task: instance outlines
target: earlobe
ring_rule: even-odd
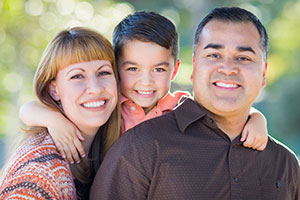
[[[178,59],[173,71],[172,75],[171,80],[174,80],[177,74],[179,67],[181,63],[182,62]]]
[[[49,86],[49,93],[52,98],[56,101],[59,101],[60,99],[59,94],[57,90],[56,82],[54,81],[52,81]]]
[[[193,55],[193,63],[192,61],[193,70],[190,77],[190,80],[193,81],[193,74],[195,67],[195,57]]]
[[[267,61],[265,64],[265,66],[263,74],[263,78],[262,87],[265,87],[266,85],[266,75],[268,63]]]

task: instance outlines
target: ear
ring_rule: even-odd
[[[195,67],[195,57],[193,55],[193,63],[192,61],[193,70],[191,75],[190,78],[191,82],[193,79],[193,74]]]
[[[171,80],[174,80],[177,74],[179,67],[181,63],[182,62],[178,59],[173,71],[172,75]]]
[[[49,93],[52,98],[56,101],[59,101],[60,99],[59,92],[58,94],[57,86],[55,81],[52,81],[49,86]]]
[[[262,87],[264,88],[266,85],[266,75],[268,63],[267,61],[265,64],[265,67],[263,73],[263,78]]]

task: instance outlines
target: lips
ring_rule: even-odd
[[[90,108],[97,108],[103,106],[106,102],[106,100],[94,100],[92,101],[88,101],[81,104],[83,107]]]
[[[213,86],[214,85],[219,88],[228,89],[236,89],[240,87],[241,87],[241,83],[240,85],[238,82],[230,80],[217,80],[213,82]]]
[[[150,95],[154,93],[156,91],[152,90],[136,90],[137,93],[143,95]]]

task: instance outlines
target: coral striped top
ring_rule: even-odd
[[[44,132],[34,136],[30,136],[22,145],[21,144],[10,158],[4,171],[0,179],[0,199],[76,199],[76,191],[69,165],[60,155],[57,151],[53,141],[48,133]]]

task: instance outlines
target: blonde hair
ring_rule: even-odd
[[[94,60],[107,60],[112,64],[115,77],[117,82],[118,92],[118,103],[107,122],[100,127],[92,145],[90,149],[92,156],[91,160],[92,162],[92,173],[96,173],[101,161],[105,154],[114,142],[119,138],[120,130],[120,117],[119,90],[119,78],[116,66],[114,52],[111,43],[104,37],[100,34],[90,29],[80,27],[76,27],[69,30],[64,30],[58,33],[48,45],[43,53],[42,57],[34,77],[34,91],[36,96],[41,104],[55,111],[60,111],[63,115],[64,112],[55,100],[49,95],[49,85],[56,77],[59,70],[72,64],[91,61]],[[86,176],[82,170],[77,167],[72,167],[72,172],[74,177],[86,183]]]

